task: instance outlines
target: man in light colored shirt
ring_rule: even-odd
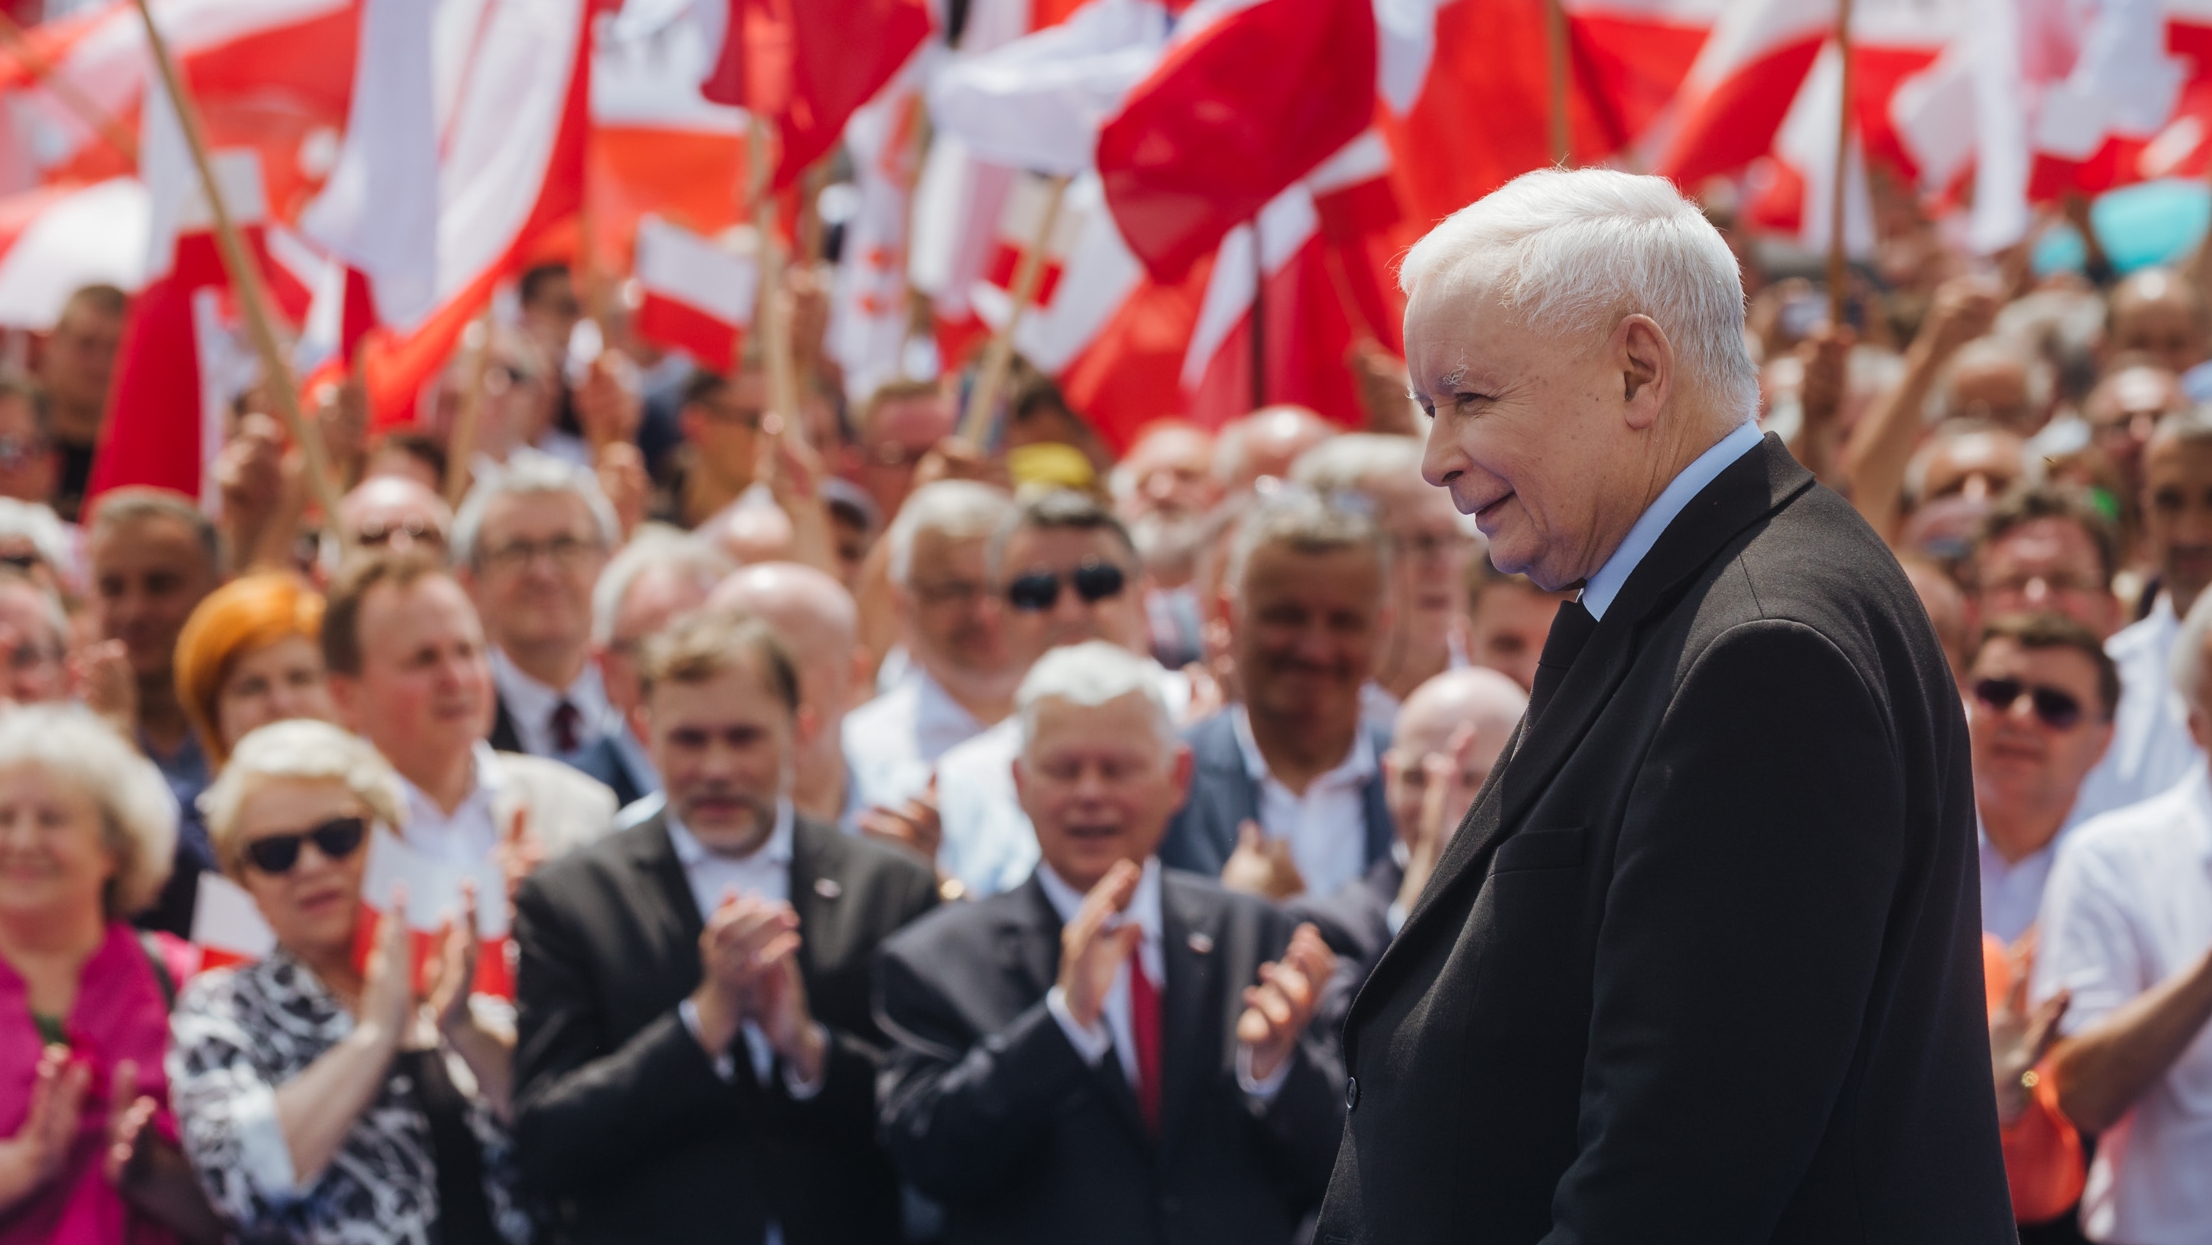
[[[1154,852],[1191,773],[1149,660],[1101,639],[1050,651],[1021,687],[1020,799],[1038,838],[1041,860],[1032,879],[1015,891],[943,909],[888,942],[878,960],[878,1008],[892,1040],[880,1110],[894,1156],[906,1178],[945,1207],[947,1245],[1009,1241],[1118,1245],[1137,1240],[1288,1242],[1319,1191],[1341,1126],[1343,1088],[1328,1035],[1312,1021],[1335,962],[1316,930],[1253,898],[1162,867]]]
[[[455,518],[452,554],[459,578],[471,594],[492,645],[491,660],[497,693],[497,715],[490,737],[496,748],[550,758],[574,753],[604,734],[616,720],[597,666],[590,661],[593,586],[622,536],[614,513],[590,471],[534,451],[518,450],[508,461],[481,474]]]
[[[2052,864],[2083,780],[2110,743],[2120,676],[2095,633],[2069,617],[2045,613],[2005,616],[1986,626],[1966,677],[1967,717],[1978,816],[1983,931],[2009,945],[2017,942],[2034,922]]]
[[[881,1034],[869,1009],[868,964],[880,941],[935,903],[934,875],[909,855],[795,813],[791,797],[796,755],[815,725],[802,708],[797,670],[765,621],[708,610],[685,616],[648,643],[642,663],[643,716],[666,796],[664,809],[534,876],[517,896],[517,1157],[525,1184],[554,1205],[570,1241],[817,1245],[897,1239],[898,1187],[873,1126]]]
[[[2039,1003],[2063,995],[2068,999],[2049,1065],[2064,1115],[2099,1141],[2082,1200],[2081,1225],[2090,1239],[2122,1245],[2202,1245],[2212,1234],[2212,1056],[2212,776],[2202,764],[2176,786],[2149,801],[2093,819],[2071,833],[2059,851],[2042,907],[2031,995]],[[2188,707],[2188,727],[2200,744],[2212,736],[2212,598],[2200,594],[2180,630],[2171,674]]]
[[[792,801],[802,814],[851,830],[858,829],[866,811],[857,800],[842,744],[845,720],[857,701],[865,670],[865,654],[860,645],[857,607],[849,591],[839,581],[816,569],[787,561],[747,566],[727,577],[712,593],[708,607],[753,615],[767,623],[792,657],[799,675],[802,708],[813,723],[812,733],[795,759]]]
[[[435,858],[474,863],[499,850],[556,857],[604,834],[616,808],[606,787],[558,762],[492,750],[485,738],[492,716],[492,683],[481,626],[467,596],[453,579],[433,563],[402,555],[377,555],[360,558],[341,573],[328,594],[321,639],[333,700],[344,724],[376,746],[403,779],[410,815],[400,832],[412,846]]]
[[[987,568],[987,542],[1013,508],[1011,500],[999,490],[975,482],[947,480],[916,489],[887,532],[889,573],[904,646],[912,665],[906,678],[847,717],[842,731],[845,753],[863,806],[893,808],[926,790],[934,764],[946,751],[1006,717],[1022,672],[1006,645],[1001,624],[1002,607]]]
[[[1230,553],[1224,584],[1235,664],[1245,701],[1189,729],[1197,769],[1189,799],[1171,827],[1160,854],[1167,865],[1222,877],[1227,885],[1280,900],[1305,892],[1328,894],[1352,881],[1388,853],[1394,836],[1380,781],[1379,757],[1388,740],[1362,726],[1361,690],[1371,671],[1378,640],[1389,628],[1387,544],[1370,518],[1302,490],[1285,490],[1255,506],[1242,520]]]
[[[2120,670],[2123,692],[2113,744],[2082,790],[2078,815],[2083,818],[2141,801],[2165,790],[2205,765],[2205,754],[2186,727],[2187,707],[2167,677],[2179,624],[2212,579],[2212,418],[2193,412],[2168,417],[2159,424],[2144,452],[2143,530],[2146,549],[2157,568],[2163,590],[2148,616],[2113,635],[2106,647]]]
[[[1090,640],[1104,640],[1136,655],[1149,656],[1149,636],[1141,591],[1142,573],[1133,541],[1117,519],[1087,494],[1059,490],[1023,503],[993,540],[990,564],[994,581],[1002,585],[1006,606],[1003,625],[1009,646],[1024,668],[1050,650]],[[936,790],[942,828],[940,842],[910,839],[972,898],[1012,889],[1028,877],[1037,860],[1036,836],[1020,806],[1011,771],[1020,747],[1020,720],[1012,717],[946,753],[938,762]],[[1155,666],[1164,698],[1179,723],[1191,699],[1188,678]]]

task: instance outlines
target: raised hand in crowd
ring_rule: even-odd
[[[1134,897],[1143,870],[1130,860],[1117,861],[1087,894],[1075,917],[1062,930],[1060,964],[1057,979],[1062,1001],[1074,1022],[1086,1029],[1099,1025],[1108,990],[1141,941],[1144,929],[1134,921],[1108,924],[1125,912]]]
[[[1237,845],[1223,868],[1221,880],[1224,887],[1277,902],[1293,898],[1306,892],[1306,885],[1293,860],[1288,839],[1267,837],[1256,821],[1246,820],[1239,825]]]
[[[77,699],[126,738],[134,737],[138,713],[138,684],[130,663],[126,645],[120,640],[103,640],[84,646],[71,655],[69,661],[71,682]]]
[[[1874,402],[1854,428],[1843,452],[1843,473],[1849,481],[1853,503],[1876,532],[1892,540],[1901,520],[1905,471],[1924,429],[1923,412],[1945,364],[1967,343],[1988,333],[2004,303],[1999,289],[1985,277],[1955,276],[1938,287],[1927,316],[1906,354],[1902,382]]]
[[[282,426],[269,415],[256,412],[244,415],[215,462],[214,475],[223,500],[221,524],[233,561],[241,567],[280,567],[290,565],[292,543],[305,502],[305,467],[300,453],[289,448]]]
[[[597,480],[615,514],[626,540],[646,519],[652,498],[653,487],[643,452],[633,442],[615,442],[601,446],[594,454],[594,467]]]
[[[39,1060],[25,1120],[14,1136],[0,1141],[0,1215],[41,1188],[60,1172],[77,1135],[90,1078],[89,1068],[72,1060],[66,1046],[46,1046]]]
[[[2070,1002],[2070,993],[2062,989],[2031,1009],[2029,1005],[2029,989],[2036,934],[2033,928],[2007,952],[2012,964],[2012,984],[2002,1005],[1990,1015],[1989,1024],[1996,1098],[2001,1125],[2010,1127],[2028,1107],[2033,1092],[2029,1074],[2036,1069],[2058,1037],[2058,1026]]]
[[[512,1056],[515,1039],[511,1029],[488,1026],[471,1005],[482,941],[478,895],[473,883],[462,882],[457,912],[450,918],[440,936],[438,953],[426,966],[423,996],[431,1024],[469,1067],[485,1099],[502,1122],[512,1120],[513,1100]],[[519,812],[513,823],[519,835],[522,819]]]
[[[314,413],[332,468],[336,473],[341,488],[349,488],[360,480],[368,457],[371,419],[370,401],[363,369],[363,357],[358,351],[354,365],[344,380],[318,392],[319,402]]]
[[[494,856],[506,884],[506,894],[510,902],[521,885],[548,858],[543,842],[529,829],[527,808],[517,807],[509,818],[494,849]]]
[[[1249,1073],[1255,1081],[1266,1082],[1280,1070],[1317,1010],[1323,991],[1336,971],[1337,959],[1311,922],[1298,925],[1281,960],[1261,964],[1258,982],[1243,991],[1245,1008],[1236,1025],[1239,1042],[1250,1049]]]
[[[1789,446],[1794,457],[1818,478],[1833,484],[1843,483],[1839,469],[1843,435],[1842,414],[1847,389],[1848,359],[1856,338],[1849,326],[1823,326],[1800,343],[1797,352],[1804,369],[1799,391],[1800,426]]]
[[[1409,396],[1409,382],[1403,360],[1371,338],[1362,338],[1351,345],[1346,354],[1345,365],[1352,374],[1358,398],[1370,432],[1395,435],[1416,436],[1425,434],[1418,407]]]
[[[783,415],[772,411],[763,416],[760,461],[756,478],[766,482],[777,504],[791,523],[792,537],[789,560],[813,567],[833,576],[839,573],[835,538],[821,484],[827,471],[818,452]]]
[[[643,414],[643,401],[639,392],[635,366],[618,351],[605,350],[591,361],[582,380],[572,390],[573,409],[585,439],[595,452],[611,445],[634,443]]]
[[[936,862],[942,845],[942,824],[934,774],[924,790],[893,808],[876,807],[864,811],[858,819],[861,832],[912,850],[926,862]]]
[[[1399,912],[1409,912],[1430,878],[1446,844],[1457,828],[1450,810],[1466,806],[1454,798],[1460,777],[1470,760],[1477,735],[1471,723],[1455,729],[1444,750],[1425,756],[1421,762],[1425,782],[1419,819],[1408,850],[1408,858],[1398,896]]]

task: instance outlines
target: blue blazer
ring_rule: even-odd
[[[1236,846],[1240,822],[1258,819],[1258,786],[1250,776],[1236,738],[1232,718],[1226,710],[1185,729],[1184,740],[1194,754],[1193,780],[1185,803],[1170,823],[1158,853],[1163,865],[1218,878]],[[1361,787],[1364,812],[1364,867],[1388,856],[1395,836],[1379,770]],[[1385,731],[1367,730],[1377,757],[1387,750],[1390,738]]]

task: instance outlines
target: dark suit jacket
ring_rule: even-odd
[[[1276,1098],[1256,1109],[1236,1085],[1234,1024],[1260,963],[1280,955],[1294,927],[1286,915],[1256,899],[1224,891],[1206,879],[1163,871],[1163,1122],[1161,1139],[1153,1140],[1115,1054],[1086,1065],[1045,1005],[1060,957],[1060,921],[1036,878],[1011,892],[941,910],[891,940],[878,960],[878,1021],[894,1041],[882,1080],[882,1118],[901,1174],[946,1210],[945,1242],[1074,1245],[1286,1243],[1326,1181],[1342,1116],[1341,1071],[1331,1043],[1310,1027]]]
[[[1990,1245],[2015,1239],[1992,1097],[1980,966],[1976,850],[1966,734],[1957,690],[1921,605],[1889,552],[1843,500],[1819,486],[1771,436],[1696,495],[1636,568],[1550,700],[1524,727],[1450,843],[1431,882],[1354,1004],[1346,1033],[1352,1107],[1317,1242],[1790,1243]]]
[[[882,1041],[869,1012],[869,960],[884,937],[935,903],[934,877],[906,853],[801,818],[795,822],[790,891],[803,942],[799,960],[811,1009],[833,1038],[824,1086],[811,1100],[792,1100],[779,1073],[756,1082],[742,1036],[732,1046],[737,1075],[726,1083],[681,1021],[677,1007],[702,977],[697,941],[704,925],[660,815],[541,868],[517,894],[515,936],[519,951],[516,1145],[525,1189],[552,1205],[552,1236],[574,1242],[761,1242],[766,1220],[778,1220],[786,1245],[890,1242],[898,1233],[898,1193],[888,1158],[875,1141],[873,1092]]]
[[[527,751],[522,745],[515,720],[504,699],[495,689],[495,720],[487,739],[494,751],[522,753]]]
[[[1240,822],[1258,819],[1258,789],[1245,766],[1230,712],[1221,712],[1194,725],[1184,733],[1184,742],[1193,750],[1193,780],[1183,807],[1176,814],[1158,851],[1163,865],[1218,878],[1236,847]],[[1367,864],[1388,856],[1394,833],[1379,771],[1361,788],[1364,805],[1364,859]],[[1369,741],[1378,757],[1389,748],[1387,733],[1369,731]]]
[[[562,762],[597,780],[615,793],[617,808],[624,808],[657,789],[633,769],[630,759],[612,735],[601,734],[574,752],[559,757]],[[613,729],[629,729],[619,725]]]

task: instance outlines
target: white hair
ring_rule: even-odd
[[[655,524],[642,527],[607,564],[594,585],[591,603],[593,642],[604,646],[612,640],[617,618],[634,585],[656,570],[690,578],[708,592],[735,567],[718,549],[677,528]]]
[[[2201,699],[2206,675],[2206,649],[2208,641],[2212,641],[2212,591],[2202,591],[2198,596],[2181,625],[2171,653],[2169,668],[2172,685],[2187,705],[2200,710],[2209,708]]]
[[[240,740],[216,781],[198,798],[219,866],[235,874],[239,858],[239,815],[247,798],[262,785],[274,781],[327,781],[342,784],[368,807],[373,817],[396,831],[404,825],[404,796],[399,776],[377,750],[365,740],[334,725],[314,719],[290,719],[258,727]]]
[[[67,703],[18,707],[0,715],[0,771],[34,767],[77,788],[98,805],[104,837],[118,864],[105,899],[106,916],[115,920],[140,912],[157,900],[173,866],[178,824],[178,803],[159,770],[115,730],[85,708]]]
[[[38,558],[64,579],[74,579],[76,574],[75,559],[71,556],[69,539],[59,518],[48,505],[0,497],[0,538],[20,538],[30,543]]]
[[[455,565],[472,565],[482,525],[492,503],[500,497],[564,493],[577,497],[587,506],[605,548],[612,550],[622,542],[619,520],[591,470],[535,449],[525,448],[517,450],[503,463],[486,467],[474,483],[454,518],[452,537],[452,555]]]
[[[925,485],[908,496],[885,535],[889,545],[886,570],[892,583],[909,588],[914,545],[921,532],[934,532],[951,540],[988,539],[1014,512],[1014,502],[1004,491],[975,481],[943,480]]]
[[[1430,281],[1444,282],[1462,294],[1482,291],[1523,315],[1531,326],[1566,332],[1607,332],[1626,314],[1647,314],[1667,336],[1689,376],[1742,422],[1755,418],[1759,402],[1757,373],[1745,346],[1744,296],[1737,261],[1724,240],[1699,209],[1664,178],[1596,168],[1532,170],[1445,219],[1413,246],[1400,265],[1400,285],[1411,300]]]
[[[1323,494],[1372,491],[1379,483],[1419,483],[1424,444],[1421,440],[1407,436],[1371,433],[1350,433],[1332,437],[1301,454],[1291,468],[1290,481]]]
[[[1022,748],[1025,754],[1034,737],[1039,704],[1050,699],[1082,707],[1099,707],[1133,694],[1144,697],[1158,738],[1172,752],[1177,740],[1174,724],[1159,685],[1161,670],[1156,663],[1105,640],[1091,640],[1050,650],[1034,664],[1017,691],[1016,702]]]

